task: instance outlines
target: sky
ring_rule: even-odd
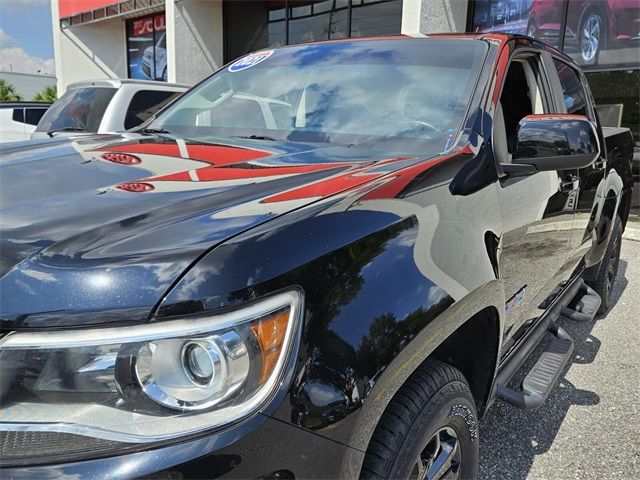
[[[52,24],[51,19],[51,0],[0,0],[0,70],[24,73],[37,73],[39,69],[42,73],[55,74],[53,55]]]

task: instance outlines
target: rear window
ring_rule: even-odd
[[[152,116],[156,112],[180,94],[178,92],[142,90],[135,93],[132,98],[127,111],[124,124],[125,129],[129,129],[141,124]]]
[[[56,130],[72,129],[78,131],[97,132],[106,109],[118,89],[108,87],[86,87],[68,91],[46,111],[38,125],[36,131],[50,132]]]

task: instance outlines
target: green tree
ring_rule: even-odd
[[[41,102],[49,102],[54,103],[57,99],[57,90],[56,86],[47,86],[40,92],[36,94],[33,98],[34,101]]]
[[[3,79],[0,79],[0,101],[17,101],[22,100],[22,95],[18,94],[13,85],[7,82]]]

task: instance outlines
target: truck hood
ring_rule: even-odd
[[[249,140],[235,142],[203,143],[125,133],[71,140],[44,141],[3,149],[0,158],[0,232],[0,327],[4,329],[79,325],[117,321],[138,321],[147,319],[151,310],[182,274],[211,248],[237,234],[286,213],[345,190],[359,186],[415,162],[415,157],[394,157],[375,152],[331,146]]]

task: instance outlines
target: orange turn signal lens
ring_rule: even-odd
[[[259,383],[263,383],[273,371],[275,367],[282,350],[285,340],[290,313],[290,308],[286,308],[259,321],[250,327],[258,341],[262,354],[262,370],[259,379]]]

